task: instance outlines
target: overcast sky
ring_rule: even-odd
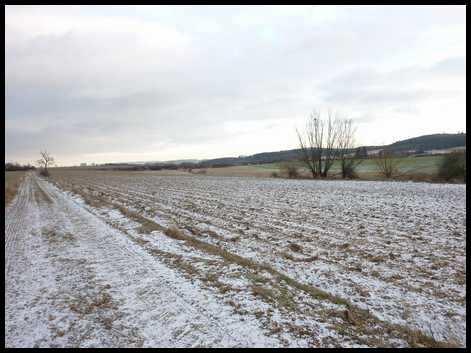
[[[17,6],[6,6],[5,33],[6,110],[5,114],[6,160],[25,163],[36,160],[40,149],[48,149],[62,166],[86,162],[111,162],[223,157],[297,148],[296,127],[302,127],[311,110],[332,108],[356,121],[358,145],[383,144],[423,134],[446,132],[453,133],[465,130],[466,56],[466,21],[465,6],[273,6]]]

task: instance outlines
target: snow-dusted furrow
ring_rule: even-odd
[[[63,183],[71,182],[80,190],[91,195],[100,195],[165,225],[175,222],[180,226],[198,230],[204,240],[241,256],[265,263],[294,278],[350,300],[386,321],[414,327],[438,339],[462,340],[466,330],[465,239],[465,185],[384,182],[305,181],[194,176],[159,176],[154,174],[94,172],[64,174]],[[313,262],[301,261],[314,255]]]
[[[295,232],[308,234],[313,229],[323,230],[326,236],[317,240],[316,245],[323,242],[326,248],[340,247],[349,239],[345,235],[352,231],[352,223],[331,222],[328,227],[319,227],[319,220],[314,217],[306,217],[300,218],[288,207],[277,209],[275,205],[262,212],[258,212],[254,218],[252,214],[247,215],[241,214],[245,208],[237,203],[237,198],[226,202],[223,196],[219,202],[225,207],[219,208],[206,204],[206,200],[194,195],[194,190],[191,190],[191,199],[193,204],[198,204],[201,212],[189,211],[185,209],[185,204],[179,202],[180,196],[175,197],[170,187],[167,192],[172,197],[162,199],[157,196],[152,196],[154,188],[147,191],[138,185],[127,186],[125,190],[120,186],[98,184],[91,181],[87,183],[99,190],[124,197],[136,201],[138,205],[150,206],[164,216],[177,216],[184,219],[189,219],[214,225],[225,231],[235,231],[241,228],[241,224],[250,224],[250,229],[256,230],[263,239],[263,235],[288,234]],[[363,261],[367,261],[374,251],[384,244],[384,232],[372,233],[362,239],[363,252],[357,252],[357,256],[361,256]],[[389,223],[384,221],[385,217],[379,218],[371,218],[365,216],[369,228],[384,229]],[[403,224],[392,221],[391,225],[397,238],[402,233],[406,240],[415,225],[411,223],[412,229],[407,232],[397,229]],[[390,247],[396,247],[395,251],[403,251],[402,242],[393,242]],[[400,272],[403,268],[391,268],[396,262],[390,262],[386,264],[392,270]],[[280,218],[277,213],[290,212],[287,219]],[[327,219],[329,215],[334,219],[335,215],[327,213],[322,215],[322,219]],[[443,232],[438,228],[442,223],[434,227],[436,232]],[[421,273],[416,273],[415,277],[420,277]],[[318,208],[318,212],[327,212]],[[182,194],[181,190],[176,194]],[[273,204],[278,203],[274,199]],[[254,243],[258,239],[252,239]]]
[[[115,196],[120,196],[120,200],[125,199],[128,206],[137,207],[145,207],[158,212],[159,216],[169,219],[174,217],[178,218],[180,224],[204,224],[210,226],[217,226],[218,232],[233,233],[238,234],[237,229],[231,229],[227,222],[227,218],[236,223],[242,220],[250,223],[251,232],[256,232],[257,238],[248,239],[252,246],[257,243],[259,248],[263,248],[264,252],[263,257],[271,256],[273,262],[277,262],[279,257],[278,247],[269,240],[278,234],[309,233],[314,228],[308,223],[286,223],[275,218],[270,220],[261,213],[255,219],[251,220],[233,215],[240,211],[236,208],[224,209],[225,213],[220,213],[216,208],[211,216],[186,210],[183,205],[175,205],[169,206],[163,211],[161,202],[158,202],[154,196],[129,188],[124,192],[117,187],[100,185],[95,183],[90,183],[94,189]],[[324,236],[315,242],[315,252],[319,252],[319,249],[329,249],[336,248],[340,251],[332,256],[342,253],[342,246],[348,240],[345,235],[351,230],[342,225],[333,223],[328,230],[323,230]],[[365,250],[355,253],[355,258],[359,258],[363,268],[368,263],[373,253],[382,248],[384,241],[379,233],[379,236],[362,238],[362,246]],[[331,256],[322,259],[325,263],[323,268],[326,272],[335,271],[347,282],[351,282],[351,276],[346,270],[352,265],[339,263],[336,258]],[[390,276],[399,276],[404,270],[404,265],[399,262],[390,261],[383,264]],[[415,272],[414,276],[416,280],[425,280],[424,275],[416,271],[414,267],[408,268],[409,273]],[[330,284],[327,278],[320,278],[314,283],[329,288]],[[229,250],[237,252],[244,248],[231,243],[226,243]],[[380,293],[385,293],[383,286],[374,285],[378,288],[368,288],[372,290],[376,290]],[[441,283],[441,289],[430,288],[434,290],[449,291],[455,289],[451,287],[444,287]],[[354,278],[362,278],[359,282],[364,283],[365,274],[355,274]],[[395,283],[395,287],[403,285],[408,289],[410,285],[407,281],[403,283]],[[396,252],[402,252],[402,245],[397,241]],[[288,262],[287,266],[291,267],[295,265]],[[369,224],[379,224],[378,220]],[[314,229],[322,229],[315,226]],[[304,246],[309,248],[308,243]],[[247,240],[243,237],[241,241]]]

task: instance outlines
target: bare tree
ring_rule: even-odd
[[[311,172],[313,177],[326,177],[334,162],[339,157],[344,158],[347,150],[353,142],[353,135],[352,122],[347,123],[348,120],[339,119],[336,113],[329,109],[327,115],[327,119],[322,119],[319,110],[314,110],[311,114],[307,122],[304,137],[297,129],[297,133],[301,151],[301,159]]]
[[[311,114],[306,124],[305,133],[305,138],[303,138],[302,134],[296,129],[301,149],[301,159],[312,173],[313,179],[320,175],[322,168],[321,159],[322,155],[323,139],[324,123],[320,118],[320,113],[318,110],[314,110]]]
[[[376,158],[374,158],[375,163],[380,175],[387,178],[391,178],[398,174],[398,168],[400,163],[399,159],[395,157],[391,151],[385,149],[381,151]]]
[[[355,144],[355,140],[354,136],[356,131],[356,129],[353,124],[353,119],[345,119],[341,121],[340,125],[337,150],[340,163],[342,178],[352,178],[356,177],[356,167],[363,161],[357,157],[353,151]]]
[[[342,126],[342,121],[338,119],[335,113],[330,109],[327,114],[328,114],[328,118],[326,122],[326,140],[325,147],[322,152],[324,163],[324,167],[321,173],[321,177],[327,177],[327,173],[331,168],[335,160],[338,155],[338,146],[340,134]]]
[[[50,154],[49,152],[45,151],[40,151],[41,158],[37,161],[37,163],[42,169],[40,173],[44,176],[49,176],[49,174],[48,167],[53,165],[55,163],[54,159]]]

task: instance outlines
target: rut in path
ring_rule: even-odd
[[[47,182],[30,173],[25,178],[12,205],[5,212],[5,304],[5,338],[7,347],[94,346],[121,347],[154,346],[188,347],[195,346],[279,346],[280,342],[266,336],[266,333],[254,319],[234,315],[229,306],[222,303],[209,292],[203,290],[182,277],[174,270],[157,261],[128,239],[124,234],[104,223]]]

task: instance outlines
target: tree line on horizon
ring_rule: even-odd
[[[37,168],[34,165],[26,164],[23,165],[19,163],[15,162],[6,162],[5,165],[5,171],[18,171],[33,170]]]

